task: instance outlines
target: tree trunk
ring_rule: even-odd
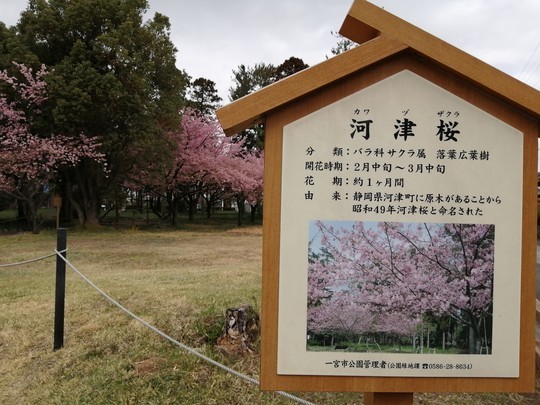
[[[30,199],[25,202],[29,211],[29,218],[31,222],[32,232],[34,234],[39,234],[40,232],[40,226],[38,217],[37,208],[34,202]]]
[[[176,227],[177,225],[178,208],[178,204],[176,199],[173,199],[172,203],[171,204],[171,222],[172,226]]]
[[[258,203],[254,205],[250,205],[251,209],[251,223],[254,223],[255,221],[258,205]]]
[[[467,337],[468,343],[468,354],[475,354],[475,337],[474,328],[471,326],[469,326],[468,329],[468,339]]]
[[[72,187],[73,187],[69,178],[69,176],[66,176],[66,192],[68,199],[73,207],[77,213],[78,220],[80,225],[83,225],[85,222],[85,215],[83,210],[79,203],[76,201],[73,195]]]
[[[84,182],[86,186],[86,190],[84,190],[83,195],[85,196],[84,201],[84,206],[86,215],[86,220],[85,225],[94,226],[99,226],[99,199],[96,190],[95,186],[92,182],[88,180]]]
[[[426,344],[428,352],[429,354],[430,344],[430,325],[428,322],[427,327],[427,337]]]
[[[177,225],[178,203],[178,198],[176,197],[176,193],[172,192],[168,191],[170,192],[167,192],[167,202],[169,207],[170,213],[171,222],[172,226],[176,226]]]
[[[186,198],[188,205],[188,220],[193,223],[196,211],[197,205],[197,198],[191,195],[190,195]]]
[[[91,200],[89,205],[85,205],[86,216],[86,220],[85,225],[90,226],[99,226],[99,210],[97,204],[96,205],[92,204]]]
[[[476,323],[474,320],[472,321],[473,325],[469,326],[468,329],[468,354],[480,354],[481,343],[481,339],[479,335],[479,331]]]
[[[206,203],[206,218],[209,219],[211,218],[211,212],[212,208],[211,199],[205,199]]]
[[[115,204],[115,224],[118,225],[119,225],[120,221],[120,206],[117,202],[117,204]]]
[[[446,345],[446,331],[443,330],[442,337],[442,349],[444,352]]]
[[[91,163],[82,161],[74,170],[76,181],[80,195],[72,196],[71,200],[76,210],[79,217],[79,223],[86,225],[95,226],[99,226],[99,212],[100,198],[98,190],[101,173],[97,167],[91,167]]]
[[[25,206],[23,201],[19,199],[17,199],[17,219],[23,219],[26,217],[25,212]]]
[[[244,208],[245,198],[241,197],[243,196],[238,196],[237,199],[238,211],[237,226],[240,227],[242,226],[242,221],[245,209]]]

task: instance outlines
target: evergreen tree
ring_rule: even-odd
[[[157,13],[148,21],[143,20],[149,4],[146,0],[48,0],[30,0],[27,9],[22,12],[17,28],[25,46],[36,54],[40,61],[48,66],[51,73],[48,77],[50,104],[48,111],[50,131],[75,137],[82,133],[99,139],[110,163],[110,172],[106,177],[93,161],[84,160],[74,168],[63,172],[67,195],[78,212],[80,223],[97,223],[99,219],[98,208],[104,199],[114,200],[130,169],[136,160],[140,165],[151,149],[163,151],[160,155],[167,159],[167,141],[163,134],[166,129],[178,126],[179,111],[183,104],[188,81],[185,72],[176,69],[175,48],[170,39],[170,25],[167,17]]]
[[[221,98],[218,94],[216,87],[216,83],[211,80],[202,77],[196,79],[191,83],[188,94],[188,106],[198,111],[202,114],[207,116],[214,114],[216,109],[220,107]]]
[[[229,90],[230,94],[229,99],[233,101],[287,77],[308,67],[301,58],[291,57],[276,67],[271,64],[258,63],[251,67],[240,65],[237,70],[233,70],[234,84]],[[235,137],[234,140],[244,142],[245,147],[252,151],[259,151],[264,149],[264,124],[260,123],[242,132]]]

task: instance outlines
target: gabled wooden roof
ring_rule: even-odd
[[[265,114],[335,81],[400,52],[410,52],[420,55],[427,60],[461,77],[482,89],[526,112],[540,120],[540,92],[436,37],[405,21],[364,0],[355,0],[344,21],[340,31],[342,35],[361,45],[353,49],[293,75],[227,105],[217,111],[218,118],[226,134],[233,135],[261,121]]]

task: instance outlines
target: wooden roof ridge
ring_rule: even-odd
[[[373,40],[318,64],[298,72],[286,78],[276,82],[256,92],[247,95],[221,108],[217,112],[218,118],[226,134],[233,135],[261,121],[265,113],[281,106],[372,64],[407,48],[402,42],[382,35]]]
[[[416,53],[473,82],[478,86],[527,111],[536,117],[540,118],[540,92],[524,83],[452,45],[365,0],[355,0],[345,19],[339,32],[350,40],[360,43],[375,37],[379,33],[398,39]]]
[[[473,83],[477,86],[527,112],[535,117],[540,119],[540,92],[533,88],[482,61],[365,0],[355,0],[348,12],[339,33],[360,45],[359,46],[279,81],[258,91],[243,97],[219,109],[217,115],[222,127],[227,135],[233,135],[261,121],[266,113],[282,106],[359,70],[405,50],[415,53]]]

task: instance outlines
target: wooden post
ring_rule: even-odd
[[[56,266],[55,300],[54,334],[54,341],[53,348],[55,351],[63,347],[64,341],[64,321],[65,299],[66,264],[64,260],[57,255]],[[57,231],[57,251],[60,252],[65,251],[61,255],[66,258],[66,254],[65,250],[67,245],[66,230],[65,228],[59,228]]]
[[[413,405],[413,393],[393,393],[371,392],[369,393],[364,393],[364,405]]]

